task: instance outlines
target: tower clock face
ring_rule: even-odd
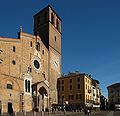
[[[59,64],[58,58],[55,57],[53,60],[53,64],[54,68],[57,68]]]
[[[60,66],[59,61],[59,57],[52,53],[51,55],[52,57],[51,63],[51,67],[55,70],[59,71]]]
[[[41,62],[39,57],[35,56],[32,60],[32,66],[34,67],[35,71],[40,71],[41,69]]]

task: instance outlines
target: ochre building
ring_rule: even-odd
[[[82,108],[86,107],[90,107],[96,109],[96,108],[99,109],[100,107],[100,90],[98,86],[99,82],[98,81],[93,79],[94,78],[90,77],[92,76],[85,73],[82,73],[77,72],[73,73],[69,73],[68,75],[65,75],[58,79],[58,100],[60,104],[65,104],[67,105],[69,109],[68,110],[77,109],[80,110]]]
[[[48,108],[53,104],[58,102],[57,97],[57,79],[62,76],[61,75],[61,20],[59,17],[52,8],[48,4],[48,6],[36,14],[34,16],[34,35],[22,32],[22,28],[21,28],[19,33],[18,34],[18,38],[10,38],[0,37],[0,112],[8,112],[12,109],[16,112],[29,111],[34,110],[43,111],[47,108]]]

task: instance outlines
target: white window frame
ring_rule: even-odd
[[[32,81],[32,76],[31,75],[27,73],[28,74],[25,74],[23,75],[24,79],[24,94],[31,95],[32,93],[32,85],[31,87],[32,83],[31,85]],[[25,86],[26,83],[26,79],[28,83],[29,80],[30,82],[30,92],[26,92],[26,84]],[[28,88],[27,89],[28,91]]]

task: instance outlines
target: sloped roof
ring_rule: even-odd
[[[114,87],[120,87],[120,83],[116,83],[114,84],[113,84],[107,87],[107,88]]]

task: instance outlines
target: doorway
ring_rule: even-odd
[[[41,100],[42,104],[41,103],[42,109],[40,110],[45,111],[45,107],[46,109],[48,107],[48,103],[46,102],[48,102],[46,98],[45,100],[45,96],[47,96],[47,90],[42,86],[39,90],[39,92],[42,98]]]
[[[12,109],[12,103],[10,102],[8,102],[8,113],[10,113]]]

